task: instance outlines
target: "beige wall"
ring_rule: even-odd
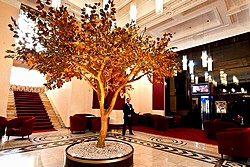
[[[93,95],[92,91],[90,87],[85,81],[81,81],[77,79],[73,78],[71,82],[65,83],[62,88],[53,90],[49,90],[46,94],[47,94],[54,108],[60,115],[66,127],[69,127],[69,117],[77,113],[92,113],[92,103]]]
[[[1,35],[0,42],[0,115],[2,116],[6,116],[7,103],[9,90],[9,85],[11,68],[13,63],[13,60],[4,58],[6,54],[5,52],[7,49],[11,49],[11,45],[15,42],[13,37],[13,33],[9,30],[8,25],[11,21],[10,17],[12,16],[17,19],[19,13],[19,9],[15,7],[0,1],[0,11],[1,9],[0,16],[1,19],[0,24]],[[20,2],[17,1],[16,4],[18,6]]]
[[[130,92],[131,96],[131,102],[133,105],[134,109],[136,113],[151,113],[152,111],[152,83],[149,82],[147,78],[148,77],[144,77],[139,80],[133,83],[132,84],[132,88],[133,86],[134,90]]]
[[[62,88],[58,89],[50,90],[46,93],[54,109],[58,112],[62,119],[66,127],[69,125],[69,117],[70,113],[69,112],[71,97],[71,93],[72,83],[70,82],[63,84]]]
[[[72,80],[72,87],[71,100],[69,112],[72,116],[73,115],[77,113],[92,113],[92,105],[93,93],[91,88],[87,83],[87,82],[79,80],[75,78],[75,79]]]

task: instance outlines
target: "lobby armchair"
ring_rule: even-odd
[[[101,117],[93,117],[91,120],[91,129],[90,130],[95,133],[96,131],[100,131],[101,129]],[[109,127],[109,123],[110,117],[108,117],[108,125]]]
[[[95,114],[90,114],[87,113],[83,114],[75,114],[74,116],[80,117],[83,118],[87,118],[88,122],[87,120],[87,125],[86,129],[92,130],[91,129],[91,125],[92,127],[91,123],[91,119],[97,116],[93,115]]]
[[[85,133],[86,129],[87,129],[88,119],[86,117],[82,117],[76,114],[77,115],[71,116],[70,117],[70,127],[71,133]]]
[[[18,117],[11,120],[7,121],[7,125],[6,136],[8,136],[8,141],[10,136],[22,136],[22,139],[24,136],[28,136],[29,139],[29,135],[31,135],[33,130],[35,119],[35,117],[31,116],[25,116],[23,117]]]
[[[222,160],[224,154],[230,156],[238,158],[250,158],[250,134],[250,128],[230,128],[225,131],[227,132],[220,132],[215,135],[217,135],[218,145],[218,153],[221,154]]]
[[[229,122],[225,122],[218,120],[205,120],[201,123],[203,123],[204,131],[204,132],[207,137],[208,138],[212,139],[216,139],[216,133],[220,132],[224,132],[227,130],[225,129],[232,128],[236,128],[237,126],[237,124]]]
[[[6,125],[7,121],[7,118],[0,116],[0,139],[1,139],[3,135],[4,137]]]
[[[156,130],[165,131],[168,129],[169,121],[169,119],[163,116],[159,115],[155,115],[153,116],[154,120],[154,127]]]
[[[154,119],[153,114],[149,113],[144,113],[142,116],[142,125],[145,126],[154,127]]]
[[[139,121],[139,114],[133,113],[132,116],[132,125],[137,125]]]

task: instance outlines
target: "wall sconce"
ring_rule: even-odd
[[[193,60],[189,60],[189,65],[188,63],[189,69],[189,73],[192,74],[194,73],[194,64]]]
[[[202,57],[201,55],[202,61],[202,67],[207,67],[208,62],[208,58],[207,51],[205,50],[202,51]]]
[[[162,14],[163,12],[163,0],[155,0],[155,13],[158,14]]]
[[[208,65],[208,71],[212,71],[212,64],[213,60],[212,62],[212,57],[208,57],[207,63]]]
[[[188,59],[187,61],[187,55],[183,55],[182,63],[183,69],[183,70],[187,70],[187,63]]]
[[[131,2],[130,5],[130,23],[135,25],[136,23],[136,17],[137,13],[136,4],[135,2]]]

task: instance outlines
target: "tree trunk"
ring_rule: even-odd
[[[104,148],[105,146],[105,139],[107,134],[108,128],[108,118],[110,114],[113,109],[119,92],[120,92],[121,88],[119,88],[114,94],[112,98],[111,103],[108,109],[106,111],[104,108],[104,102],[105,94],[103,93],[98,93],[99,103],[100,108],[101,122],[101,128],[99,136],[96,147],[100,148]]]
[[[104,114],[106,115],[101,116],[101,128],[99,136],[97,143],[97,147],[100,148],[104,148],[105,146],[105,139],[107,134],[108,128],[108,115]]]

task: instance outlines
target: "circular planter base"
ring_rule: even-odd
[[[103,148],[97,148],[96,146],[96,142],[98,141],[88,141],[88,142],[72,144],[66,148],[66,153],[65,166],[63,167],[118,167],[131,167],[133,164],[133,154],[134,150],[132,146],[129,144],[124,142],[112,140],[106,140],[105,143],[105,147]]]

